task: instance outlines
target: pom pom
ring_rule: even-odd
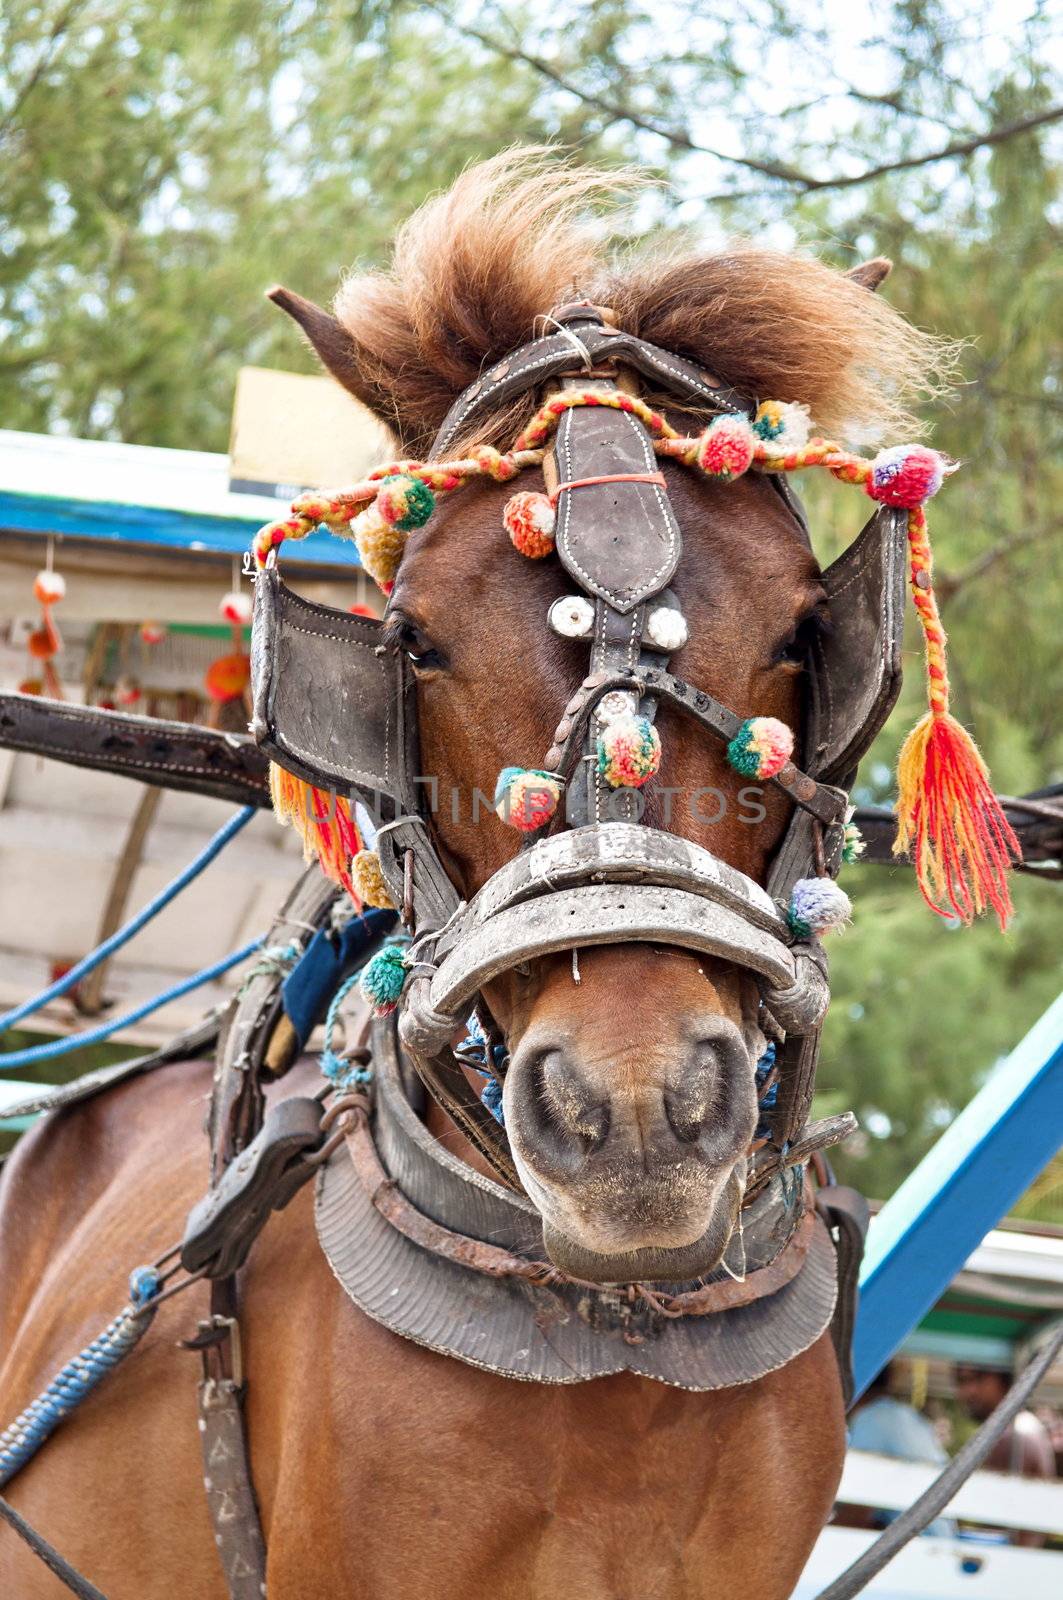
[[[920,506],[938,491],[945,477],[954,467],[938,452],[919,445],[892,447],[881,452],[872,461],[865,491],[872,499],[894,507],[910,509]]]
[[[831,878],[817,877],[799,880],[794,884],[786,919],[792,933],[799,939],[805,939],[843,925],[850,920],[852,907],[848,896]]]
[[[43,661],[51,660],[63,646],[58,630],[46,611],[42,626],[32,631],[26,641],[28,653],[33,659]]]
[[[65,597],[66,589],[65,580],[59,572],[45,570],[38,573],[35,579],[33,593],[38,602],[43,605],[49,605],[57,603]]]
[[[1003,930],[1013,912],[1007,878],[1011,863],[1021,861],[1021,848],[995,796],[984,761],[969,734],[949,713],[927,712],[907,737],[898,758],[898,828],[894,854],[912,853],[920,889],[929,906],[942,916],[955,916],[966,924],[991,905]]]
[[[225,703],[240,698],[250,681],[250,659],[242,653],[237,652],[218,658],[208,668],[203,682],[209,699],[218,703]]]
[[[770,779],[780,772],[793,755],[794,737],[789,727],[777,719],[770,717],[754,717],[743,722],[737,733],[727,746],[727,758],[732,767],[742,776],[760,780]]]
[[[239,591],[233,591],[224,595],[219,604],[219,611],[224,620],[234,625],[245,626],[251,622],[253,605],[251,596]]]
[[[494,795],[494,809],[501,819],[522,832],[533,832],[544,825],[555,813],[561,796],[561,784],[554,775],[540,770],[507,767],[499,774]]]
[[[696,464],[706,475],[726,481],[734,479],[748,470],[754,460],[755,436],[748,419],[743,416],[725,415],[716,418],[698,440],[695,457]]]
[[[607,723],[597,741],[598,772],[612,788],[639,788],[658,772],[661,756],[660,737],[652,723],[645,717],[629,715],[618,717]]]
[[[593,631],[594,619],[594,609],[589,600],[582,596],[566,596],[554,602],[550,607],[548,613],[548,624],[554,632],[563,637],[576,639],[589,637]]]
[[[386,522],[374,505],[358,515],[351,525],[361,562],[370,577],[382,588],[393,583],[405,549],[406,535],[398,526]]]
[[[395,909],[394,902],[384,880],[378,855],[372,850],[361,850],[352,859],[350,869],[351,880],[354,893],[363,904],[377,909]]]
[[[555,515],[553,507],[547,495],[537,492],[517,492],[507,502],[503,514],[503,524],[513,544],[519,553],[531,559],[541,559],[551,554],[554,547]]]
[[[757,439],[766,446],[771,457],[781,457],[801,451],[808,444],[811,428],[808,409],[805,405],[768,401],[759,406],[752,427]]]
[[[361,993],[377,1018],[388,1015],[396,1010],[406,979],[406,959],[403,950],[398,945],[388,944],[375,954],[364,968],[359,983]]]
[[[647,616],[645,628],[645,637],[648,644],[661,652],[670,654],[682,648],[688,640],[688,628],[685,618],[679,610],[672,606],[661,605],[652,609]]]
[[[398,474],[385,478],[376,498],[376,508],[383,520],[405,533],[421,527],[429,520],[436,507],[435,496],[429,486],[420,479],[406,474]]]
[[[842,862],[847,865],[852,865],[862,857],[865,852],[865,842],[858,826],[854,823],[846,823],[843,832]]]
[[[167,630],[164,625],[151,621],[145,621],[139,627],[139,637],[144,644],[151,646],[159,644],[167,636]]]

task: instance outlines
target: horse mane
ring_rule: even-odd
[[[693,361],[749,397],[807,404],[817,429],[852,445],[915,436],[923,430],[911,407],[948,387],[956,347],[917,328],[863,284],[806,254],[775,251],[742,241],[719,252],[655,246],[617,261],[602,214],[604,203],[634,194],[647,181],[635,173],[590,168],[565,161],[547,149],[523,147],[468,168],[447,191],[425,203],[398,232],[391,270],[348,275],[334,301],[334,313],[350,341],[348,386],[394,429],[405,449],[423,454],[455,398],[489,364],[546,329],[545,316],[566,299],[586,298],[614,309],[619,327]],[[481,424],[477,439],[507,447],[528,405],[525,401]]]

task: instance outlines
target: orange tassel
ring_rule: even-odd
[[[1010,865],[1021,860],[1021,848],[995,796],[986,765],[968,731],[950,714],[945,635],[931,582],[932,562],[925,513],[920,506],[909,511],[908,529],[913,597],[924,633],[930,709],[906,738],[898,759],[898,828],[894,854],[912,854],[921,892],[930,907],[940,915],[957,917],[966,924],[990,906],[1004,930],[1013,910],[1007,878]]]
[[[304,848],[304,859],[308,861],[316,856],[326,876],[344,887],[360,908],[362,902],[354,889],[350,875],[350,861],[362,848],[362,842],[348,802],[345,797],[313,787],[275,763],[270,764],[270,789],[274,812],[279,822],[291,824],[302,837]]]

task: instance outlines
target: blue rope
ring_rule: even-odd
[[[131,1301],[101,1333],[61,1368],[49,1385],[19,1415],[0,1435],[0,1488],[4,1485],[32,1458],[58,1425],[135,1346],[153,1320],[160,1286],[159,1274],[154,1267],[139,1267],[130,1276]]]
[[[263,940],[260,936],[218,962],[183,980],[139,1007],[86,1032],[51,1041],[0,1056],[0,1071],[15,1068],[54,1058],[107,1039],[124,1028],[135,1023],[169,1003],[227,971],[244,960],[261,946]]]
[[[54,999],[66,993],[78,982],[129,941],[211,863],[224,847],[256,814],[257,807],[247,805],[235,813],[179,875],[129,921],[61,977],[34,997],[0,1017],[0,1033],[4,1032]]]

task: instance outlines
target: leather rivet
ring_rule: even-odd
[[[547,770],[553,771],[558,768],[562,758],[562,751],[560,747],[555,744],[547,752],[544,760],[544,764]]]
[[[578,693],[567,703],[565,710],[565,716],[570,718],[575,716],[580,710],[583,704],[584,698],[582,694]]]
[[[930,574],[926,569],[921,569],[914,574],[913,581],[916,587],[922,590],[929,590],[932,586],[932,579]]]
[[[558,743],[564,743],[568,738],[572,730],[572,724],[567,716],[560,722],[555,731],[555,741]]]
[[[818,785],[807,775],[796,773],[795,780],[792,784],[792,791],[797,798],[803,801],[809,801],[817,792]]]

